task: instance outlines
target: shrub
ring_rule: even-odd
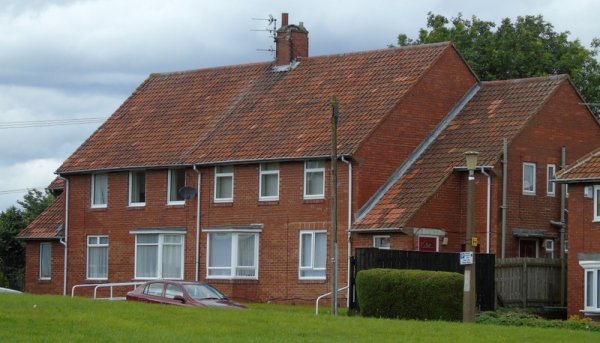
[[[463,277],[460,273],[415,270],[381,269],[361,270],[357,275],[356,286],[361,315],[366,316],[426,320],[442,320],[457,321],[462,319]]]

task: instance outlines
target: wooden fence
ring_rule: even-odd
[[[353,270],[351,282],[350,300],[351,308],[357,308],[358,306],[354,288],[354,277],[359,271],[374,268],[415,269],[464,273],[464,267],[459,264],[459,253],[439,253],[415,251],[397,250],[389,250],[374,248],[357,248],[355,252],[355,257],[352,266]],[[476,270],[477,306],[480,311],[490,311],[495,309],[495,290],[494,275],[495,255],[489,254],[476,254]]]
[[[504,259],[496,259],[496,287],[498,302],[499,306],[514,307],[560,306],[560,260],[556,259],[526,258],[506,258]]]

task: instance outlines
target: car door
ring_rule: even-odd
[[[170,304],[181,305],[183,304],[181,300],[176,300],[175,297],[178,296],[184,297],[184,295],[183,291],[180,286],[175,284],[169,283],[166,284],[166,285],[164,297],[164,303],[166,304]]]
[[[163,294],[165,285],[164,282],[152,282],[147,285],[144,291],[144,298],[146,302],[153,303],[163,303],[164,299]]]

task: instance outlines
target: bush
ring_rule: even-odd
[[[462,319],[463,277],[460,273],[415,270],[381,269],[362,270],[357,274],[356,286],[361,315],[366,316],[426,320],[441,320],[458,321]]]
[[[505,309],[501,308],[493,312],[484,312],[478,315],[476,319],[476,323],[486,324],[490,324],[506,326],[523,326],[532,327],[553,328],[557,328],[590,331],[600,332],[600,323],[595,323],[588,317],[579,319],[579,316],[572,316],[567,320],[547,320],[542,318],[531,311],[529,311],[522,309]]]

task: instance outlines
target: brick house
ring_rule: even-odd
[[[598,320],[600,312],[600,208],[598,204],[600,193],[600,150],[596,150],[584,157],[579,161],[557,175],[557,181],[569,185],[567,234],[568,232],[568,284],[567,288],[568,300],[568,315],[586,315]]]
[[[591,146],[600,145],[600,129],[566,76],[480,83],[451,43],[444,43],[314,57],[308,57],[308,32],[302,24],[289,26],[286,14],[277,33],[276,61],[151,75],[92,136],[71,155],[56,172],[65,180],[63,229],[56,237],[67,245],[65,274],[53,267],[50,280],[40,278],[37,267],[40,241],[21,235],[27,242],[27,291],[61,293],[78,284],[171,278],[208,281],[234,298],[295,303],[313,301],[319,295],[330,291],[331,257],[330,97],[336,95],[341,106],[338,133],[338,228],[340,281],[348,275],[348,258],[353,248],[370,246],[439,251],[459,251],[464,240],[464,150],[480,151],[477,178],[477,231],[484,251],[499,252],[501,239],[502,139],[508,141],[506,235],[506,256],[531,255],[546,256],[539,246],[543,240],[554,239],[556,231],[549,223],[559,217],[559,198],[546,187],[548,175],[552,178],[564,145],[573,159],[589,152]],[[44,214],[25,231],[35,229],[43,223]]]

